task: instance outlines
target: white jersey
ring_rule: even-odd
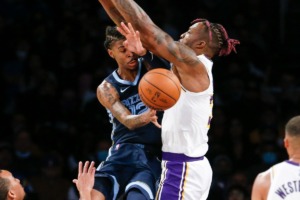
[[[275,165],[270,169],[271,179],[271,183],[270,188],[268,194],[267,200],[300,200],[300,165],[297,163],[289,161],[285,161]]]
[[[162,151],[167,152],[184,154],[191,157],[197,157],[205,155],[208,149],[208,138],[207,134],[210,126],[210,122],[212,118],[213,94],[213,85],[212,68],[213,62],[207,58],[203,55],[198,56],[199,60],[203,63],[206,68],[210,81],[209,87],[205,91],[197,93],[187,91],[186,89],[182,88],[180,97],[176,104],[172,107],[164,111],[164,115],[162,121],[162,138],[163,144]]]

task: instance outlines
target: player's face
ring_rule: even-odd
[[[200,40],[204,29],[205,27],[203,23],[202,22],[198,22],[189,27],[188,31],[184,33],[180,36],[180,38],[179,42],[180,42],[192,48],[193,48],[193,45],[197,44]]]
[[[109,53],[111,57],[113,57],[117,62],[119,66],[120,67],[128,69],[136,69],[138,65],[138,56],[131,52],[127,50],[123,44],[124,40],[118,40],[120,41],[116,41],[112,46]]]
[[[25,196],[25,192],[23,187],[20,183],[20,180],[14,177],[9,171],[3,170],[2,171],[0,174],[1,177],[8,179],[10,183],[10,187],[9,190],[13,192],[17,197],[17,199],[23,200]]]

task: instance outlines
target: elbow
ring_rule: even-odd
[[[125,125],[129,130],[133,130],[137,128],[136,126],[132,125]]]
[[[133,121],[132,120],[128,120],[130,119],[126,120],[122,122],[121,122],[124,126],[130,130],[133,130],[137,128],[136,124],[131,122]]]

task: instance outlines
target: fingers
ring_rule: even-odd
[[[121,34],[125,36],[125,35],[130,34],[131,34],[135,36],[136,34],[136,32],[131,24],[132,23],[128,23],[127,25],[123,22],[121,22],[121,27],[117,27],[117,29]]]
[[[155,120],[151,122],[156,126],[156,127],[161,128],[161,125],[157,122],[159,121]]]
[[[128,48],[129,45],[127,40],[126,39],[123,43],[123,45],[126,47],[124,48]]]
[[[82,162],[80,161],[78,165],[78,176],[82,174]]]
[[[158,118],[156,115],[157,111],[153,109],[149,108],[149,113],[152,119],[151,120],[151,121],[156,127],[161,128],[161,126],[158,122],[157,120]]]
[[[86,161],[84,165],[83,172],[84,173],[86,173],[88,171],[89,161]]]
[[[96,169],[95,169],[94,165],[95,167],[95,162],[93,161],[92,160],[91,165],[89,161],[86,161],[84,165],[84,167],[82,161],[80,161],[78,165],[78,177],[84,173],[94,173]]]
[[[124,36],[126,36],[126,34],[124,30],[122,28],[118,27],[117,26],[117,30]]]
[[[131,32],[131,31],[128,27],[124,22],[121,22],[122,31],[126,34],[130,34]]]
[[[88,172],[89,173],[93,173],[94,168],[95,170],[94,164],[95,166],[95,162],[93,161],[92,161],[89,167]]]
[[[139,31],[135,31],[137,37],[140,41],[140,32]]]
[[[129,31],[133,34],[135,34],[136,33],[131,24],[132,23],[128,23]],[[126,28],[127,28],[127,27],[126,26]]]

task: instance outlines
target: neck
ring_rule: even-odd
[[[134,81],[138,71],[136,70],[128,70],[120,69],[120,67],[117,71],[117,72],[121,79],[133,82]]]
[[[300,164],[300,151],[295,151],[291,153],[289,157],[289,160]]]

